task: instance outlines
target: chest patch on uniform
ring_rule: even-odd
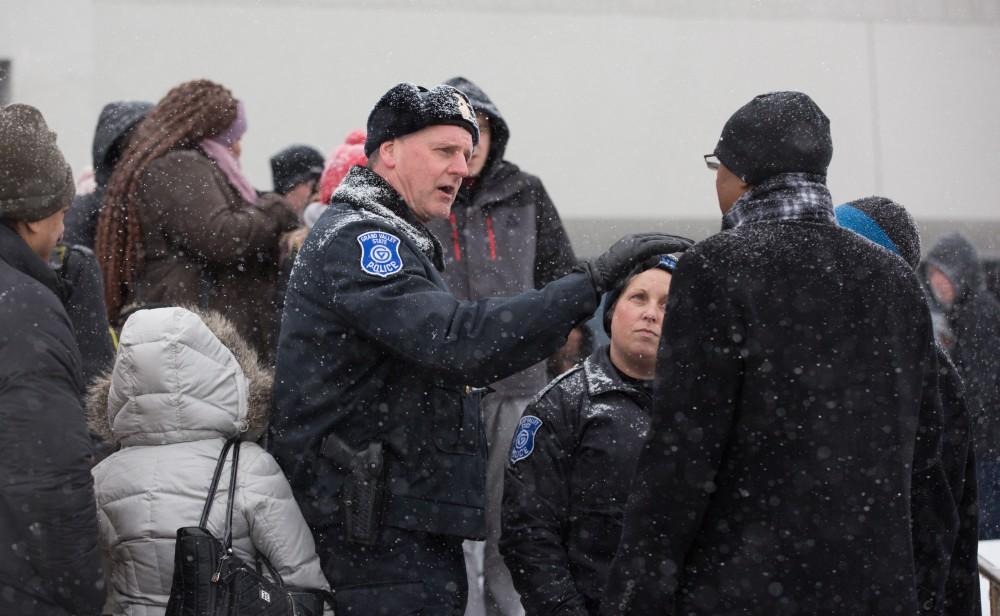
[[[523,459],[527,458],[533,451],[535,443],[535,436],[537,431],[543,423],[538,417],[527,415],[520,419],[517,430],[512,441],[510,457],[511,464],[514,464]]]
[[[400,239],[394,235],[380,231],[371,231],[359,235],[357,239],[362,251],[360,262],[362,270],[366,273],[384,278],[403,270],[403,265],[399,250]]]

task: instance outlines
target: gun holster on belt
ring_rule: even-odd
[[[322,455],[333,461],[349,473],[341,491],[341,506],[344,511],[347,540],[352,542],[367,545],[377,545],[384,510],[386,486],[383,447],[382,442],[372,442],[363,450],[355,450],[334,434],[330,434],[324,439],[321,450]]]

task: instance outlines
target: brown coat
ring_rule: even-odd
[[[233,321],[243,337],[254,345],[263,358],[272,357],[277,320],[273,299],[280,235],[296,227],[297,217],[276,194],[262,195],[254,205],[244,201],[213,162],[199,150],[179,150],[168,153],[152,162],[144,173],[139,188],[144,266],[137,278],[136,292],[127,301],[142,304],[190,305],[219,311]]]

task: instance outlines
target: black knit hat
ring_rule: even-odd
[[[912,217],[904,207],[884,197],[871,196],[835,207],[835,215],[840,226],[851,230],[894,253],[899,255],[914,269],[919,265],[921,256],[921,243],[918,229]]]
[[[371,156],[383,142],[415,132],[432,125],[455,125],[468,130],[472,136],[473,146],[477,145],[479,140],[479,129],[475,114],[467,96],[456,88],[442,84],[430,89],[410,83],[401,83],[391,88],[376,104],[368,117],[365,150],[366,156]]]
[[[790,172],[804,172],[825,176],[833,153],[829,120],[810,97],[800,92],[773,92],[758,96],[735,112],[726,123],[714,153],[721,163],[748,184],[755,185],[774,175]]]
[[[633,277],[650,269],[660,269],[672,274],[676,267],[678,261],[683,253],[671,253],[673,254],[653,256],[636,265],[629,273],[618,281],[616,285],[605,294],[604,306],[603,325],[605,331],[610,337],[611,333],[611,322],[615,306],[621,294]]]
[[[270,158],[270,162],[275,193],[285,195],[300,184],[312,180],[318,180],[322,174],[325,162],[321,153],[314,148],[304,145],[295,145],[287,147]]]

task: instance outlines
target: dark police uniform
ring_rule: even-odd
[[[462,538],[481,539],[484,533],[484,480],[486,451],[475,386],[483,386],[540,361],[559,347],[572,327],[595,311],[598,297],[588,274],[573,273],[543,288],[513,297],[462,302],[451,296],[439,271],[442,267],[440,245],[390,186],[372,170],[354,166],[332,198],[332,204],[313,229],[299,254],[290,279],[278,347],[271,449],[285,471],[316,538],[325,573],[337,591],[337,613],[462,613],[466,586],[461,547]],[[372,546],[348,540],[342,493],[353,477],[347,464],[327,454],[331,435],[356,452],[378,443],[384,453],[384,502],[377,510],[382,523]]]
[[[608,346],[601,347],[579,365],[554,380],[525,410],[511,444],[504,490],[500,547],[527,615],[584,615],[597,613],[609,568],[619,542],[625,507],[640,450],[646,441],[649,427],[650,384],[623,377],[611,363]]]

